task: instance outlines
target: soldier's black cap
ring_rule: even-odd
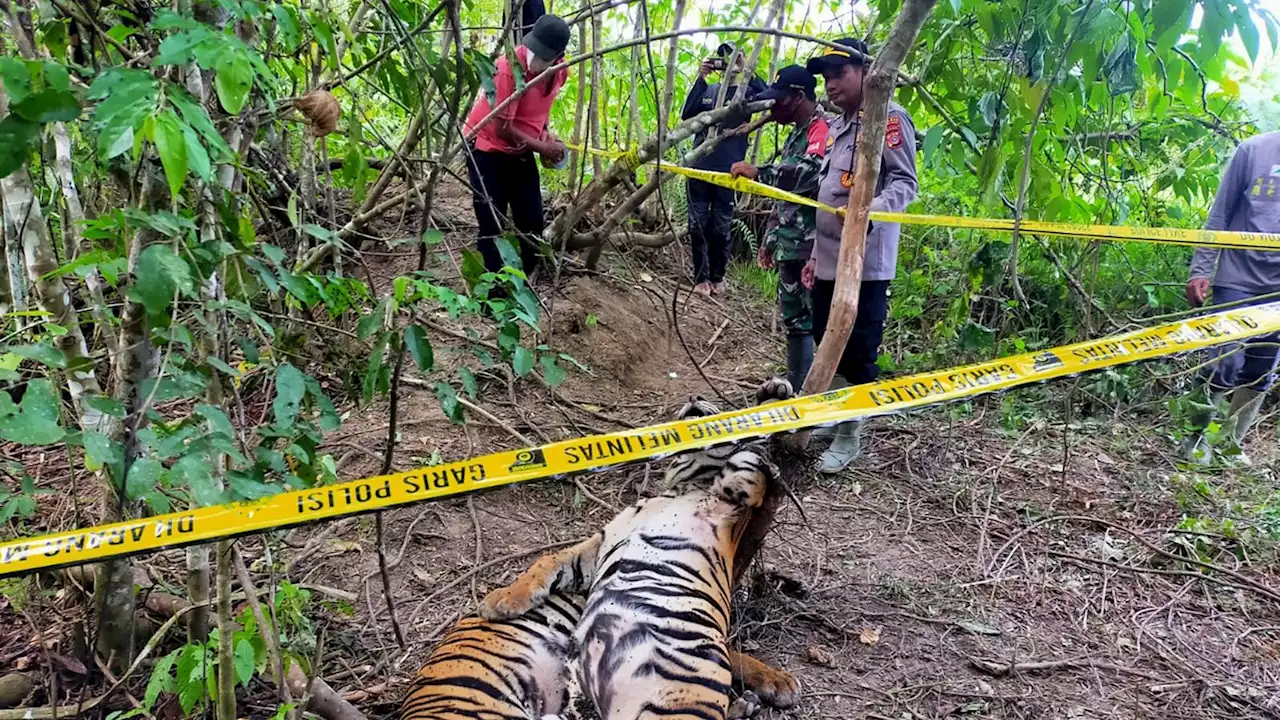
[[[822,74],[826,69],[843,65],[862,66],[866,65],[869,53],[866,43],[856,38],[843,38],[835,41],[836,45],[843,46],[839,48],[829,46],[825,47],[822,54],[808,60],[806,67],[807,71],[814,75]]]
[[[779,70],[772,84],[765,90],[755,96],[757,100],[779,99],[797,91],[802,92],[810,99],[816,98],[816,79],[806,68],[796,65],[790,65]]]

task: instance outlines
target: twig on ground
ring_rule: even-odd
[[[1103,669],[1144,678],[1153,682],[1167,683],[1169,680],[1135,668],[1084,658],[1043,661],[1011,662],[967,656],[965,657],[971,665],[982,672],[999,677],[1016,672],[1049,671],[1067,669]]]
[[[281,703],[285,705],[293,705],[293,696],[287,681],[277,634],[266,630],[275,626],[267,621],[251,576],[238,549],[232,547],[231,551],[236,574],[245,592],[247,602],[261,632],[266,648],[270,670],[278,691]]]
[[[475,553],[473,565],[478,566],[481,564],[483,556],[483,530],[476,509],[474,499],[475,495],[468,495],[467,500],[467,505],[474,529],[475,541]],[[472,575],[472,593],[473,601],[477,603],[480,600],[476,596],[476,576]]]

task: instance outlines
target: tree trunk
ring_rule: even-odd
[[[217,571],[217,585],[216,614],[219,631],[217,696],[215,704],[217,720],[236,720],[235,665],[234,644],[232,640],[235,630],[232,613],[231,587],[234,570],[232,563],[233,541],[223,540],[216,543]],[[264,636],[273,630],[266,626],[260,626],[259,630]],[[256,591],[251,587],[245,587],[244,592],[249,593]]]
[[[876,57],[865,80],[862,137],[878,139],[857,145],[854,184],[850,194],[841,235],[841,243],[829,323],[804,384],[803,394],[823,393],[829,387],[853,326],[856,316],[863,265],[870,204],[880,168],[888,109],[900,67],[937,0],[906,0],[880,53]],[[783,500],[780,483],[772,483],[764,505],[755,512],[735,555],[735,575],[740,575],[750,563],[770,529],[779,506]],[[794,479],[810,438],[806,430],[781,438],[782,449],[796,457],[778,464]]]
[[[60,122],[52,125],[56,155],[56,167],[66,206],[66,216],[63,223],[69,244],[73,249],[67,258],[73,258],[91,251],[93,247],[84,240],[81,229],[86,218],[75,181],[71,155],[71,142],[64,124]],[[106,304],[103,280],[97,268],[89,268],[85,275],[84,282],[89,294],[90,312],[98,326],[103,342],[111,356],[118,354],[119,347],[115,333],[115,323]]]
[[[109,431],[114,424],[106,414],[88,405],[86,401],[102,394],[81,328],[72,295],[61,277],[46,277],[59,267],[57,252],[27,170],[24,165],[0,181],[0,192],[3,196],[3,214],[14,226],[17,234],[14,239],[21,247],[26,280],[35,291],[36,299],[41,309],[50,314],[49,321],[65,329],[65,333],[54,340],[55,346],[65,356],[68,366],[66,374],[69,393],[78,413],[82,429]],[[7,116],[8,100],[5,90],[0,85],[0,117]],[[78,206],[78,195],[73,194]]]
[[[600,148],[599,131],[601,75],[604,56],[597,56],[591,61],[589,106],[587,118],[591,148]],[[601,18],[593,6],[591,25],[592,48],[593,52],[601,48]],[[592,154],[593,180],[602,174],[602,163],[599,155]]]
[[[633,80],[630,84],[629,107],[629,115],[626,127],[625,142],[626,149],[630,150],[633,146],[633,141],[638,141],[640,135],[639,82],[637,77],[633,76]],[[637,4],[633,25],[633,38],[638,39],[643,37],[645,8],[643,4]],[[638,75],[642,66],[641,63],[640,46],[638,45],[633,48],[631,56],[631,70]]]

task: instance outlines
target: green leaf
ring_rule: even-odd
[[[126,415],[126,408],[121,402],[113,398],[101,395],[94,395],[85,399],[85,403],[90,407],[109,416],[117,418],[124,418]]]
[[[119,442],[111,439],[96,431],[86,431],[83,435],[83,439],[86,456],[86,467],[93,472],[105,467],[111,467],[123,462],[124,456],[123,445]]]
[[[135,281],[130,289],[130,293],[145,306],[150,314],[162,314],[177,295],[191,293],[194,287],[190,268],[185,260],[177,255],[168,244],[153,244],[143,250],[138,263]]]
[[[1253,20],[1248,5],[1241,4],[1237,6],[1235,13],[1236,26],[1241,40],[1250,58],[1251,63],[1256,63],[1259,51],[1260,39],[1259,31]]]
[[[9,115],[0,122],[0,177],[6,177],[24,165],[33,150],[39,135],[39,126],[15,115]]]
[[[534,355],[529,349],[522,346],[517,346],[514,351],[512,361],[512,366],[517,376],[522,377],[527,375],[532,371],[534,363]]]
[[[441,404],[442,411],[455,425],[465,425],[465,415],[455,390],[452,386],[444,382],[437,382],[434,388],[435,393]]]
[[[544,377],[550,387],[557,387],[565,381],[566,377],[564,370],[559,367],[554,356],[548,354],[540,356],[540,364],[542,365]]]
[[[16,57],[8,56],[0,58],[0,78],[3,78],[10,103],[18,104],[24,101],[32,91],[32,84],[31,69],[26,62]]]
[[[242,638],[236,643],[234,665],[237,679],[241,685],[247,687],[254,674],[255,666],[255,650],[252,643],[246,638]]]
[[[165,173],[172,196],[178,196],[185,181],[188,169],[187,146],[180,122],[176,114],[171,110],[166,110],[156,117],[153,133],[153,139]]]
[[[148,710],[152,709],[162,692],[173,692],[175,688],[172,674],[172,670],[180,654],[184,650],[180,648],[157,660],[152,669],[145,691],[143,705]]]
[[[362,316],[357,324],[357,337],[359,341],[363,342],[367,340],[376,333],[381,327],[386,314],[388,300],[384,299],[369,313]]]
[[[130,465],[126,481],[126,497],[131,500],[138,500],[158,491],[164,468],[160,462],[152,458],[144,457],[137,459]]]
[[[8,353],[21,358],[33,360],[49,367],[56,368],[65,368],[69,365],[65,354],[47,342],[42,343],[13,346],[8,346],[3,349]]]
[[[188,163],[191,170],[202,180],[209,183],[212,179],[212,164],[208,153],[201,142],[196,130],[184,122],[180,126]]]
[[[172,477],[177,481],[185,485],[190,491],[193,499],[198,506],[206,506],[220,504],[225,500],[225,493],[217,487],[211,471],[212,465],[210,459],[202,454],[185,455],[175,463],[172,469]]]
[[[462,275],[469,288],[473,288],[480,283],[482,277],[486,271],[484,264],[483,258],[478,251],[470,249],[466,249],[462,251],[462,258],[461,269]]]
[[[423,327],[419,325],[410,325],[404,329],[404,341],[415,362],[421,371],[426,372],[430,371],[434,365],[434,358],[432,346]]]
[[[265,483],[259,479],[241,472],[234,471],[227,474],[228,482],[236,499],[255,500],[274,495],[280,492],[280,487]],[[281,454],[280,459],[283,469],[279,472],[287,472],[287,465],[285,465]]]
[[[235,432],[234,427],[224,411],[217,407],[209,404],[201,404],[196,407],[197,414],[208,422],[211,431],[229,437],[235,437]]]
[[[29,382],[22,399],[19,413],[0,418],[0,438],[23,445],[48,445],[58,442],[64,438],[65,434],[59,423],[60,410],[58,397],[51,383],[44,379],[37,379]]]
[[[933,159],[943,138],[944,132],[942,126],[934,126],[927,131],[923,147],[925,166],[935,166]]]
[[[93,120],[99,132],[98,149],[105,159],[111,159],[129,150],[133,145],[134,133],[152,112],[156,103],[158,90],[155,79],[148,73],[136,70],[113,69],[102,74],[90,88],[89,99],[101,100],[94,111]]]
[[[307,390],[320,413],[320,427],[322,431],[330,432],[339,428],[341,424],[341,420],[332,401],[325,392],[323,387],[313,377],[307,376]]]
[[[238,378],[242,376],[240,372],[218,357],[210,356],[205,360],[208,364],[224,374],[234,378]]]
[[[1152,7],[1153,21],[1153,35],[1157,43],[1157,51],[1161,53],[1167,52],[1177,41],[1186,30],[1190,21],[1195,3],[1187,0],[1156,0]]]
[[[474,374],[468,367],[463,366],[459,368],[459,373],[462,383],[464,391],[469,396],[474,399],[477,395],[478,391],[478,385]]]
[[[429,246],[437,245],[443,242],[445,238],[444,233],[438,229],[429,229],[424,232],[422,239],[423,243]]]
[[[516,249],[516,245],[519,241],[507,236],[496,238],[495,242],[504,266],[519,270],[523,270],[520,252]]]
[[[277,426],[284,428],[292,426],[300,410],[302,401],[306,391],[306,378],[304,374],[292,365],[286,362],[277,367],[276,376],[276,387],[277,393],[273,403],[273,408]]]
[[[272,4],[271,11],[277,22],[277,26],[281,34],[281,39],[285,47],[290,53],[297,48],[301,38],[301,30],[297,13],[293,8],[280,4]]]
[[[113,254],[105,250],[98,249],[79,255],[75,260],[45,274],[40,278],[43,281],[70,274],[87,267],[94,267],[113,258]]]
[[[22,102],[12,106],[13,113],[29,121],[40,124],[52,122],[69,122],[78,118],[81,111],[80,105],[75,96],[69,91],[46,90],[27,98]]]
[[[239,115],[244,106],[253,83],[253,70],[244,50],[226,52],[219,60],[215,68],[215,88],[223,108],[232,116]]]

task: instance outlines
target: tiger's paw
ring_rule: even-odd
[[[533,598],[516,584],[511,586],[500,588],[489,593],[481,602],[478,611],[481,617],[487,620],[496,621],[507,620],[518,617],[534,607],[535,603]]]
[[[789,399],[795,395],[795,390],[787,379],[780,377],[766,379],[757,389],[756,396],[758,404]]]
[[[799,685],[795,678],[789,673],[780,669],[761,664],[759,672],[753,677],[744,679],[745,684],[749,687],[766,703],[777,708],[784,709],[792,707],[798,702],[800,691]]]
[[[752,691],[765,702],[777,708],[790,708],[799,701],[800,688],[798,683],[792,675],[781,669],[773,667],[749,655],[730,651],[730,660],[735,682]]]

